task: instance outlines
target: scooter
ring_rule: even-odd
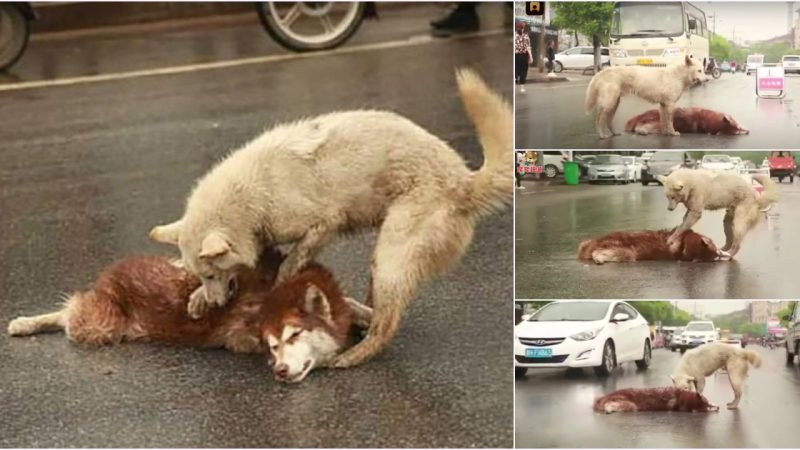
[[[356,33],[364,19],[377,18],[377,10],[374,2],[260,2],[255,5],[263,27],[272,38],[283,47],[296,52],[304,52],[331,49],[342,45]]]
[[[30,22],[36,19],[35,13],[29,2],[11,2],[7,3],[0,3],[0,72],[9,68],[19,60],[26,48],[29,40],[30,30]]]
[[[708,63],[705,69],[705,74],[710,75],[715,79],[720,78],[721,72],[714,58],[709,58]]]

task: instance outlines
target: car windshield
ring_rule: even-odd
[[[682,6],[680,2],[650,3],[628,2],[619,2],[614,7],[611,28],[611,35],[616,37],[629,36],[667,36],[684,34],[684,20]]]
[[[594,159],[593,164],[622,164],[622,157],[619,155],[599,155]]]
[[[783,59],[785,61],[800,61],[800,56],[784,56]]]
[[[714,327],[713,324],[709,323],[691,323],[686,327],[685,331],[714,331]]]
[[[529,321],[536,322],[569,321],[593,321],[602,320],[606,315],[611,303],[600,301],[592,301],[590,302],[569,302],[551,303],[543,307],[531,316]]]
[[[703,157],[703,163],[727,163],[731,162],[731,159],[729,155],[707,155]]]
[[[764,56],[760,55],[751,55],[747,57],[747,63],[763,63]]]

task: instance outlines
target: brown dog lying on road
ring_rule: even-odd
[[[712,404],[703,396],[699,393],[674,387],[664,387],[660,388],[623,389],[596,399],[593,406],[594,411],[609,414],[616,412],[661,411],[699,412],[715,412],[719,410],[718,406]]]
[[[680,133],[696,133],[716,135],[734,135],[749,134],[749,130],[745,129],[734,119],[729,115],[715,111],[701,108],[693,107],[689,108],[675,108],[673,115],[673,121],[674,129]],[[655,134],[661,133],[659,109],[652,109],[636,116],[626,122],[625,131],[642,135]]]
[[[644,260],[669,260],[711,262],[728,259],[729,255],[718,248],[710,238],[690,230],[683,233],[678,246],[670,247],[667,242],[674,230],[660,230],[658,231],[616,232],[594,239],[584,240],[579,244],[578,255],[579,260],[592,260],[597,264],[602,264],[608,262],[628,262]]]
[[[351,343],[348,339],[353,323],[368,328],[371,309],[343,296],[331,273],[315,262],[277,286],[273,284],[283,257],[278,251],[268,251],[262,255],[256,268],[247,270],[240,275],[232,301],[221,308],[210,309],[199,319],[190,318],[187,308],[190,296],[201,284],[199,280],[164,257],[144,256],[126,258],[107,267],[98,277],[91,290],[71,294],[60,310],[44,315],[17,318],[8,325],[8,333],[13,336],[25,336],[48,331],[64,330],[68,338],[79,343],[95,346],[131,341],[152,342],[208,348],[224,348],[241,353],[271,353],[274,374],[279,381],[300,382],[312,369],[326,364]]]

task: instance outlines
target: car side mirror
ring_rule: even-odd
[[[696,19],[689,18],[688,23],[689,30],[696,30],[697,28],[697,24]]]
[[[626,321],[630,319],[629,315],[625,313],[618,313],[612,317],[612,322],[622,322]]]

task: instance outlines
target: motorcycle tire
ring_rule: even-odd
[[[348,3],[348,7],[353,7],[346,14],[346,23],[337,25],[338,29],[330,36],[323,37],[313,36],[303,36],[291,31],[291,26],[287,27],[280,21],[276,4],[286,5],[290,3],[274,2],[260,2],[256,4],[256,9],[263,27],[272,38],[283,47],[296,52],[304,52],[326,50],[335,48],[343,44],[356,33],[365,17],[366,6],[364,2]],[[322,7],[335,2],[292,2],[292,8],[299,8],[304,11],[314,13],[313,8]]]
[[[721,73],[719,69],[714,69],[712,72],[712,76],[714,79],[718,79],[721,77]]]
[[[20,9],[14,5],[0,3],[0,72],[8,69],[18,61],[26,49],[29,40],[30,30],[29,22]]]

